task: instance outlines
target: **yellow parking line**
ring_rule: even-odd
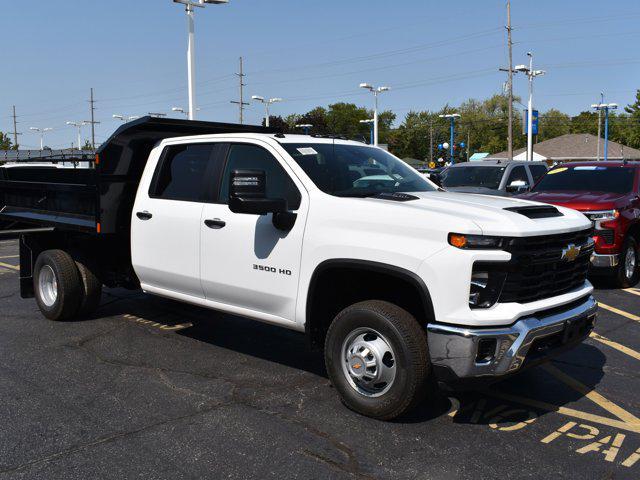
[[[18,255],[9,255],[7,256],[0,256],[0,259],[4,259],[17,258],[20,256]]]
[[[640,291],[636,289],[632,288],[627,288],[629,289],[623,289],[625,292],[640,296]]]
[[[640,360],[640,353],[630,348],[618,343],[613,341],[594,332],[590,333],[590,337],[608,346],[628,355],[636,359],[636,360]]]
[[[604,425],[636,433],[640,433],[640,423],[630,423],[580,411],[566,407],[559,406],[545,402],[509,394],[502,393],[494,390],[489,392],[485,392],[488,396],[492,396],[498,398],[547,411],[554,411],[563,415]]]
[[[627,312],[608,305],[598,302],[599,307],[630,319],[636,321],[640,322],[640,316],[635,315]]]
[[[20,267],[0,262],[0,267],[8,268],[17,271],[19,271]]]
[[[586,386],[574,378],[550,364],[546,364],[543,368],[556,378],[584,396],[610,413],[626,423],[640,425],[640,419],[606,398],[591,388]]]

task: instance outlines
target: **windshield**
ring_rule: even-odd
[[[633,177],[634,169],[629,168],[598,166],[576,166],[574,167],[562,167],[551,170],[545,175],[533,189],[533,191],[593,191],[615,193],[627,193],[631,191],[633,186]]]
[[[501,180],[506,167],[472,166],[466,166],[462,167],[455,167],[447,169],[443,176],[442,181],[443,187],[483,187],[491,189],[498,189]]]
[[[281,144],[305,172],[319,189],[326,193],[337,196],[367,197],[381,193],[433,191],[437,188],[430,183],[420,174],[409,167],[402,161],[385,151],[377,148],[362,146],[326,143],[302,144]]]

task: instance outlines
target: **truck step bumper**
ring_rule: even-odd
[[[470,328],[432,323],[427,325],[429,349],[432,363],[437,371],[449,371],[453,379],[468,379],[482,377],[496,377],[516,372],[526,363],[544,359],[584,340],[592,330],[596,319],[597,301],[590,295],[568,305],[548,310],[520,319],[510,327],[492,328]]]

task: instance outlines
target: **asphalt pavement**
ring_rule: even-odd
[[[95,318],[74,322],[50,322],[40,315],[34,300],[19,297],[16,241],[0,241],[0,479],[180,479],[184,478],[391,479],[585,478],[592,479],[640,479],[640,288],[625,290],[598,288],[595,295],[602,306],[595,332],[585,343],[548,364],[531,369],[482,391],[441,398],[435,405],[425,404],[410,416],[393,422],[379,422],[346,410],[327,379],[321,354],[308,351],[303,334],[126,290],[106,290]]]

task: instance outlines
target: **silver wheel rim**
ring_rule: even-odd
[[[38,280],[39,284],[40,300],[48,307],[52,307],[55,303],[57,299],[58,293],[57,279],[53,270],[49,265],[45,265],[41,268]]]
[[[627,279],[631,279],[633,277],[636,267],[636,255],[635,250],[633,246],[629,246],[626,252],[625,257],[625,274]]]
[[[350,333],[342,344],[342,370],[352,388],[362,395],[369,397],[377,397],[383,395],[392,387],[396,374],[396,356],[388,340],[378,332],[369,328],[358,328]]]

